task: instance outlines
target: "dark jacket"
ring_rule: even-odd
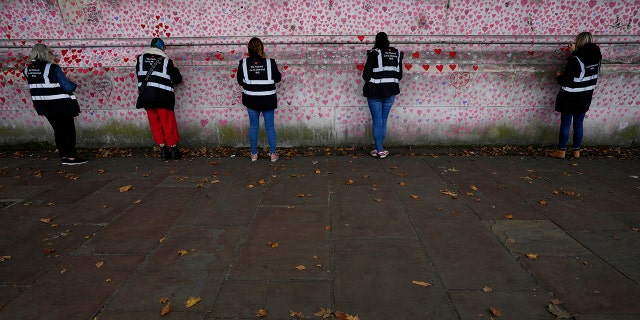
[[[392,47],[387,48],[389,49],[383,50],[375,48],[367,52],[367,60],[363,71],[362,78],[366,81],[363,90],[364,97],[381,99],[390,97],[400,93],[399,82],[402,78],[402,67],[403,53]]]
[[[48,116],[51,115],[69,115],[76,116],[80,113],[79,105],[73,92],[77,88],[76,84],[68,80],[60,67],[56,64],[38,60],[32,60],[30,64],[24,70],[24,75],[26,76],[32,100],[38,115]]]
[[[139,91],[148,71],[157,59],[162,59],[155,67],[147,82],[146,86],[141,94],[142,104],[140,107],[147,109],[152,108],[161,108],[170,110],[174,110],[175,102],[174,85],[182,82],[182,77],[180,71],[174,65],[173,61],[160,53],[154,55],[153,51],[148,49],[144,54],[138,56],[136,66]]]
[[[242,100],[243,105],[251,109],[259,111],[267,111],[277,109],[277,96],[275,83],[280,82],[282,78],[274,59],[266,59],[256,55],[253,55],[249,57],[241,60],[240,59],[236,76],[237,82],[243,87]]]
[[[555,110],[559,112],[568,113],[584,113],[588,111],[592,100],[592,97],[598,78],[602,56],[599,47],[594,44],[589,44],[573,52],[571,57],[569,57],[564,73],[557,77],[558,83],[561,87],[556,99]]]

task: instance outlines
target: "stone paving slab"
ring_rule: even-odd
[[[57,158],[0,158],[0,199],[17,199],[13,205],[0,209],[0,256],[11,256],[0,263],[0,319],[255,319],[258,308],[268,310],[267,319],[291,319],[290,311],[300,312],[308,318],[321,307],[338,310],[367,319],[491,319],[490,306],[502,311],[504,319],[554,319],[544,307],[555,297],[579,320],[624,320],[640,318],[640,276],[637,272],[640,218],[639,162],[634,160],[598,159],[559,160],[532,156],[391,156],[383,160],[364,155],[284,157],[274,164],[264,157],[253,163],[246,157],[189,158],[179,161],[161,161],[157,158],[99,158],[81,166],[63,167]],[[159,298],[169,297],[174,312],[161,318]],[[183,303],[191,294],[203,300],[189,309]],[[540,256],[534,261],[523,255],[532,250]],[[54,254],[42,254],[48,245],[56,249]],[[413,280],[431,283],[428,287],[416,285]],[[46,216],[53,219],[48,223],[39,221]],[[132,190],[119,191],[128,184]],[[448,190],[459,195],[442,194]]]

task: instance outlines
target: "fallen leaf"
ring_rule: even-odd
[[[346,185],[350,185],[354,184],[354,180],[353,180],[349,179],[351,180],[346,180],[345,183]]]
[[[531,260],[536,260],[538,258],[538,254],[534,253],[527,253],[526,256]]]
[[[556,316],[555,320],[572,319],[573,317],[573,315],[572,315],[560,305],[559,305],[551,303],[547,306],[547,310],[551,313]]]
[[[487,292],[491,292],[494,290],[490,287],[485,285],[482,289],[483,291],[489,293]]]
[[[504,218],[509,219],[513,219],[514,218],[513,214],[508,214],[504,216]]]
[[[267,316],[268,314],[266,310],[264,309],[259,309],[256,313],[256,317],[261,318],[263,318]]]
[[[409,196],[413,199],[419,199],[419,197],[420,196],[413,194]]]
[[[299,193],[295,195],[297,196],[295,197],[305,197],[305,194]]]
[[[105,278],[105,282],[109,283],[113,281],[112,280],[111,278],[107,278],[106,280]]]
[[[164,304],[170,301],[168,297],[163,297],[159,299],[159,303]]]
[[[327,225],[324,227],[325,231],[330,231],[331,230],[331,226],[329,225]]]
[[[314,173],[315,171],[315,174],[320,174],[321,172],[321,170],[319,169],[315,169]]]
[[[104,205],[103,203],[102,208],[106,208],[105,209],[109,207],[109,205],[105,204]]]
[[[134,188],[133,187],[132,185],[126,185],[124,186],[123,186],[119,188],[119,192],[126,192]]]
[[[172,312],[171,302],[167,302],[166,305],[163,306],[161,310],[161,316],[163,316]]]
[[[322,319],[332,318],[333,316],[333,314],[331,310],[327,308],[320,307],[320,309],[319,311],[314,313],[314,316],[324,318]]]
[[[552,304],[557,305],[562,304],[562,302],[558,299],[551,299],[550,301]]]
[[[374,201],[379,202],[383,201],[382,200],[381,198],[375,198]]]
[[[405,182],[399,182],[398,184],[401,186],[405,186]]]
[[[55,249],[50,248],[47,248],[43,249],[43,254],[47,255],[51,254],[55,252]]]
[[[55,206],[55,203],[53,202],[49,202],[48,201],[47,206]]]
[[[475,185],[471,185],[470,188],[470,189],[476,191],[474,190],[478,190],[478,189]]]
[[[493,315],[497,317],[501,317],[502,315],[501,311],[494,307],[490,307],[489,310],[491,313]]]
[[[352,315],[347,314],[346,320],[360,320],[359,316],[357,315],[354,316]]]
[[[302,312],[298,312],[291,310],[290,311],[290,317],[294,317],[300,319],[304,318],[304,314],[303,316]]]
[[[202,300],[200,297],[198,297],[190,296],[184,304],[186,308],[189,308],[193,306]]]
[[[66,272],[68,270],[65,268],[61,270],[60,273],[62,274]]]
[[[134,202],[132,203],[137,204],[141,203],[142,200],[140,199],[135,200]]]
[[[102,174],[106,171],[103,169],[99,169],[96,171],[100,174]]]
[[[246,186],[248,187],[246,188],[250,188],[249,189],[256,187],[252,184],[250,184]]]
[[[302,271],[306,269],[307,268],[303,265],[300,265],[296,266],[296,268],[298,271]]]
[[[259,184],[264,185],[266,184],[266,181],[263,179],[262,179],[258,181]]]
[[[184,249],[180,250],[179,250],[177,254],[179,256],[184,256],[188,254],[188,251]]]
[[[49,223],[53,220],[50,218],[42,218],[41,217],[40,222],[47,223]]]
[[[431,284],[427,282],[413,280],[412,283],[419,286],[425,287],[429,287],[433,284]]]
[[[547,202],[544,200],[540,200],[539,203],[541,205],[547,205]]]
[[[102,261],[98,262],[95,264],[96,268],[100,269],[104,264],[104,263],[105,262]]]
[[[279,247],[279,243],[277,242],[267,242],[266,245],[272,248],[276,248]]]
[[[442,194],[451,196],[451,198],[456,199],[457,199],[458,195],[458,194],[447,189],[443,189],[445,190],[440,190],[440,191]]]

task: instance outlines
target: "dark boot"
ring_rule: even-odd
[[[166,146],[162,146],[160,149],[161,160],[165,161],[166,160],[170,160],[171,158],[171,150]]]
[[[179,160],[181,157],[181,153],[177,146],[173,146],[172,148],[171,146],[171,159],[175,160]]]

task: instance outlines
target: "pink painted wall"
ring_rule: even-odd
[[[234,78],[238,60],[244,56],[247,39],[257,35],[265,41],[267,54],[276,59],[284,78],[278,89],[280,106],[275,113],[280,146],[317,145],[363,145],[371,143],[370,118],[362,92],[361,69],[376,32],[387,31],[393,44],[405,52],[404,79],[389,122],[387,144],[410,145],[451,144],[555,144],[560,117],[552,110],[557,89],[554,72],[565,65],[566,44],[582,31],[593,31],[604,57],[602,72],[586,122],[585,144],[632,144],[640,140],[640,0],[602,1],[520,0],[508,1],[484,0],[273,0],[261,1],[237,0],[134,0],[124,1],[102,0],[4,0],[0,14],[0,145],[53,140],[47,120],[35,114],[22,73],[31,46],[39,40],[53,47],[68,77],[80,85],[76,93],[83,111],[77,119],[80,146],[144,146],[153,144],[144,112],[134,108],[136,91],[134,72],[135,58],[155,35],[165,39],[168,54],[177,61],[185,80],[177,89],[177,116],[184,146],[246,146],[248,121],[245,109],[240,103],[240,89]]]

